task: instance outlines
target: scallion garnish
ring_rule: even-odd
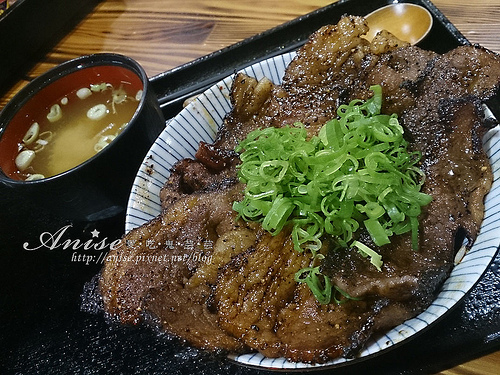
[[[275,234],[290,224],[292,237],[296,251],[310,251],[313,261],[318,259],[322,245],[322,237],[327,233],[342,247],[355,248],[363,255],[369,257],[373,265],[381,271],[382,261],[380,255],[374,250],[355,239],[355,234],[363,225],[376,247],[390,243],[390,237],[412,231],[412,248],[418,249],[418,218],[420,207],[431,202],[431,196],[420,192],[425,176],[418,166],[421,153],[408,151],[408,143],[403,136],[403,129],[395,115],[381,115],[382,89],[379,85],[370,87],[374,94],[368,101],[355,100],[348,104],[340,106],[337,112],[338,117],[326,123],[317,135],[308,139],[306,130],[301,123],[279,128],[272,127],[253,131],[235,148],[240,154],[241,164],[238,171],[239,180],[246,184],[243,201],[233,203],[233,207],[244,220],[261,222],[264,229]],[[296,281],[306,283],[320,303],[329,303],[332,298],[332,286],[329,278],[321,273],[320,266],[303,268],[296,275]]]

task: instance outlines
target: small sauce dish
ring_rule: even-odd
[[[366,36],[367,40],[372,40],[377,33],[382,30],[387,30],[401,40],[408,42],[413,45],[421,41],[428,33],[431,29],[433,24],[433,18],[429,11],[424,7],[410,3],[395,3],[380,8],[365,16],[365,18],[370,29]]]

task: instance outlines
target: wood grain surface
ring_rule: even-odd
[[[28,81],[60,63],[85,54],[100,52],[113,52],[127,55],[135,59],[143,66],[150,77],[180,65],[324,6],[332,2],[325,0],[291,0],[287,1],[273,0],[182,0],[104,0],[97,5],[94,11],[89,15],[50,52],[43,61],[38,61],[25,77],[19,77],[19,81],[0,99],[0,109]],[[500,0],[435,0],[434,3],[443,13],[471,42],[480,44],[500,53]]]
[[[150,77],[185,63],[324,6],[332,2],[325,0],[156,0],[104,0],[49,52],[43,60],[36,62],[31,70],[0,99],[0,109],[22,87],[30,80],[62,62],[86,54],[102,52],[113,52],[127,55],[135,59],[143,66]],[[433,2],[442,12],[471,42],[479,44],[500,53],[500,0],[434,0]],[[442,372],[447,375],[464,374],[500,374],[500,351],[491,354]]]

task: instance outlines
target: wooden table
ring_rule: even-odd
[[[102,52],[113,52],[128,55],[141,63],[150,77],[229,45],[331,3],[327,0],[181,0],[104,0],[40,62],[4,96],[0,100],[0,108],[30,79],[35,77],[52,67],[62,62],[81,55]],[[471,42],[480,44],[500,53],[500,0],[434,0],[434,3],[444,14]],[[442,372],[442,374],[498,374],[500,366],[500,351]]]

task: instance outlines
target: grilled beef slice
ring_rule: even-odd
[[[457,243],[465,236],[469,247],[476,237],[484,212],[483,199],[491,184],[491,170],[481,142],[484,131],[481,103],[498,89],[500,78],[500,58],[494,53],[475,46],[461,47],[442,55],[412,47],[383,32],[371,44],[361,37],[368,29],[360,17],[345,17],[337,25],[323,27],[310,38],[287,69],[281,86],[240,74],[235,76],[231,97],[233,109],[227,116],[213,145],[201,144],[195,159],[179,160],[161,193],[163,211],[157,218],[125,235],[119,247],[109,253],[101,278],[100,287],[106,311],[125,323],[138,323],[145,312],[154,316],[162,328],[198,347],[236,352],[257,350],[270,357],[284,356],[290,360],[317,363],[341,356],[354,357],[370,337],[418,314],[432,302],[451,270]],[[309,258],[294,251],[287,229],[273,237],[256,223],[242,223],[231,209],[232,202],[240,198],[242,189],[236,178],[237,155],[232,150],[254,128],[301,123],[314,135],[323,123],[335,116],[338,106],[355,98],[368,99],[372,84],[382,84],[384,97],[383,113],[397,113],[412,149],[422,151],[422,168],[427,175],[423,190],[433,196],[433,201],[423,209],[420,219],[419,251],[412,250],[408,234],[398,237],[390,244],[377,249],[366,233],[360,232],[358,237],[383,255],[384,265],[381,273],[355,251],[343,250],[329,251],[321,267],[334,283],[358,299],[341,304],[320,305],[306,286],[293,281],[295,272],[308,264]],[[165,262],[147,262],[147,256],[165,257]],[[214,246],[203,247],[207,240]]]

